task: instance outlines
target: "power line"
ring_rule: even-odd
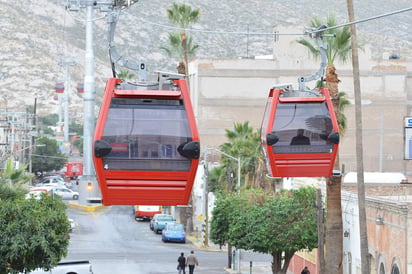
[[[297,33],[283,33],[265,32],[261,32],[227,31],[221,31],[209,30],[195,29],[191,28],[189,29],[185,29],[180,27],[157,23],[145,20],[139,17],[128,12],[124,11],[123,12],[139,20],[144,22],[144,23],[168,29],[180,30],[180,31],[184,30],[188,32],[206,33],[211,34],[234,35],[246,35],[263,36],[286,35],[306,35],[309,33],[314,33],[322,31],[331,30],[342,27],[354,24],[357,24],[386,17],[405,12],[412,10],[412,7],[402,9],[367,18],[345,23],[338,25],[329,27],[319,30],[312,30],[307,32]]]
[[[363,19],[358,20],[351,22],[346,23],[334,26],[328,27],[324,29],[320,30],[316,30],[312,32],[315,32],[313,33],[321,31],[330,30],[342,27],[347,26],[354,24],[357,24],[369,21],[386,17],[401,13],[405,12],[410,11],[412,10],[412,7],[408,7],[410,8],[407,8],[379,15]]]

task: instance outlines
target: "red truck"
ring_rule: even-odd
[[[73,180],[77,179],[77,177],[82,175],[83,173],[83,163],[81,162],[68,162],[65,166],[64,171],[65,175]]]

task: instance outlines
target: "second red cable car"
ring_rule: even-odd
[[[104,97],[94,135],[93,159],[104,205],[162,205],[171,206],[188,204],[198,165],[200,153],[199,137],[190,99],[186,80],[172,75],[159,73],[159,83],[130,83],[111,77],[107,82]]]
[[[320,89],[300,91],[292,90],[290,84],[285,86],[275,87],[270,90],[267,102],[261,129],[261,141],[269,175],[273,177],[328,177],[332,176],[333,168],[338,149],[339,137],[339,132],[337,120],[334,111],[328,89]]]

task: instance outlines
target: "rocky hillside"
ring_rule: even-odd
[[[82,82],[84,73],[85,41],[85,11],[73,12],[65,11],[63,0],[13,1],[0,0],[0,11],[2,15],[0,21],[0,91],[1,95],[0,108],[20,107],[33,104],[37,97],[39,113],[56,113],[58,104],[53,98],[55,94],[54,88],[55,82],[64,79],[64,68],[58,64],[62,57],[75,61],[76,65],[69,69],[71,80],[71,111],[82,110],[82,100],[75,92],[76,82]],[[251,0],[247,1],[231,0],[192,0],[184,2],[201,10],[200,22],[196,24],[190,32],[195,42],[200,45],[197,58],[236,58],[272,54],[273,37],[266,34],[285,26],[295,26],[303,31],[305,26],[313,15],[324,19],[329,13],[335,15],[339,22],[346,23],[346,0],[331,1],[291,0],[278,1],[270,0]],[[168,32],[175,31],[168,21],[165,10],[170,7],[173,1],[156,0],[141,0],[121,14],[116,34],[116,43],[121,54],[134,61],[145,61],[150,72],[157,70],[175,70],[177,60],[168,58],[159,47],[165,45]],[[384,52],[392,52],[404,58],[408,58],[412,45],[412,11],[402,13],[358,24],[358,32],[363,39],[373,45],[374,56],[379,57]],[[94,38],[95,72],[98,106],[106,78],[112,76],[107,51],[108,46],[106,14],[95,11]],[[410,0],[387,1],[381,0],[356,0],[355,5],[356,18],[363,19],[410,7]]]

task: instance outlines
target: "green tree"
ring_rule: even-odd
[[[118,78],[124,80],[132,80],[136,78],[136,75],[127,70],[121,70],[117,75]]]
[[[269,185],[264,178],[263,174],[265,174],[265,167],[263,155],[260,143],[260,134],[258,130],[253,130],[248,121],[243,123],[235,123],[233,131],[227,129],[225,134],[228,141],[220,146],[220,149],[224,152],[234,157],[239,157],[241,162],[241,173],[245,176],[241,180],[244,188],[267,188]],[[224,168],[229,172],[233,173],[232,177],[234,181],[237,181],[237,172],[232,172],[237,170],[237,164],[234,160],[222,155],[221,162]]]
[[[235,200],[230,195],[223,195],[225,196],[220,195],[217,197],[215,206],[212,213],[213,218],[211,224],[210,237],[211,241],[222,246],[227,244],[229,239],[229,231],[230,219],[233,215],[229,214],[236,208]]]
[[[80,155],[83,155],[83,138],[76,138],[73,143],[73,144],[79,151]]]
[[[25,173],[25,165],[16,170],[13,169],[12,162],[8,160],[6,167],[0,174],[0,273],[25,273],[33,270],[37,268],[43,268],[48,269],[56,265],[66,255],[69,242],[67,235],[70,229],[70,225],[66,213],[66,207],[60,198],[54,198],[47,196],[43,196],[39,201],[33,198],[29,199],[23,199],[28,190],[27,186],[31,176]]]
[[[22,165],[17,169],[15,169],[12,160],[8,159],[6,163],[4,170],[0,174],[0,202],[11,199],[15,199],[19,197],[23,197],[28,191],[27,182],[34,176],[31,174],[26,174],[26,165]]]
[[[83,125],[78,123],[74,121],[72,121],[69,126],[69,132],[74,133],[78,136],[82,136],[83,134]]]
[[[44,146],[37,146],[34,151],[32,155],[32,169],[35,171],[49,171],[58,170],[62,169],[68,160],[67,156],[63,154],[58,151],[59,150],[58,145],[56,141],[43,136],[37,139],[37,144],[40,145],[44,144]]]
[[[39,116],[39,121],[42,125],[49,126],[55,126],[57,124],[59,117],[58,119],[58,114],[50,114],[43,116]]]
[[[297,190],[282,190],[275,194],[268,194],[261,190],[255,190],[243,191],[240,196],[235,194],[230,194],[222,199],[219,199],[213,211],[213,217],[211,227],[211,238],[214,243],[222,244],[228,243],[239,248],[272,255],[272,272],[275,274],[286,274],[289,263],[295,252],[303,249],[311,250],[317,246],[317,237],[316,210],[313,205],[316,199],[316,189],[312,187],[304,187]]]
[[[225,170],[222,166],[218,166],[214,168],[207,174],[207,180],[208,192],[218,193],[224,191],[234,191],[234,187],[233,190],[230,185],[226,183],[225,176]]]
[[[65,204],[59,199],[54,199],[48,196],[44,196],[41,200],[29,199],[14,199],[2,201],[2,205],[0,209],[0,235],[1,240],[0,243],[0,273],[19,273],[28,271],[32,271],[37,268],[50,268],[58,263],[67,253],[69,241],[67,237],[70,227],[65,210]]]
[[[183,48],[182,37],[179,32],[173,32],[168,34],[168,45],[159,48],[166,52],[169,57],[174,57],[178,58],[179,62],[177,69],[179,74],[186,74],[186,68],[184,60],[185,60],[185,53]],[[187,49],[187,58],[193,58],[195,55],[197,50],[200,46],[196,44],[195,45],[191,36],[187,35],[186,37]]]
[[[178,72],[183,74],[188,75],[188,64],[189,54],[194,53],[198,46],[196,45],[192,45],[192,40],[187,36],[186,29],[192,24],[198,22],[200,14],[200,9],[192,9],[191,6],[184,3],[182,4],[173,3],[171,8],[167,9],[167,13],[169,20],[173,23],[177,24],[182,29],[180,33],[180,41],[181,47],[177,44],[179,41],[176,34],[169,34],[169,41],[171,44],[171,48],[179,51],[178,55],[182,54],[183,59],[180,59],[178,68]]]
[[[343,229],[341,199],[341,192],[342,176],[334,176],[327,178],[326,199],[327,209],[326,214],[325,269],[326,273],[342,273],[343,247]],[[324,37],[329,46],[326,53],[327,57],[327,65],[325,77],[326,85],[331,95],[335,112],[339,122],[346,121],[342,116],[342,107],[345,107],[340,101],[341,96],[339,92],[338,85],[340,81],[338,77],[334,63],[336,58],[342,61],[346,61],[350,58],[351,48],[351,34],[348,26],[325,31],[325,34],[334,34],[334,37]],[[319,56],[319,49],[309,41],[301,38],[298,42],[307,47],[315,57]],[[315,18],[310,23],[310,27],[317,28],[324,24],[319,18]],[[332,27],[337,25],[335,18],[329,15],[326,20],[326,26]],[[340,170],[339,156],[337,156],[334,169]],[[343,127],[347,125],[340,124],[341,133],[344,133]]]

